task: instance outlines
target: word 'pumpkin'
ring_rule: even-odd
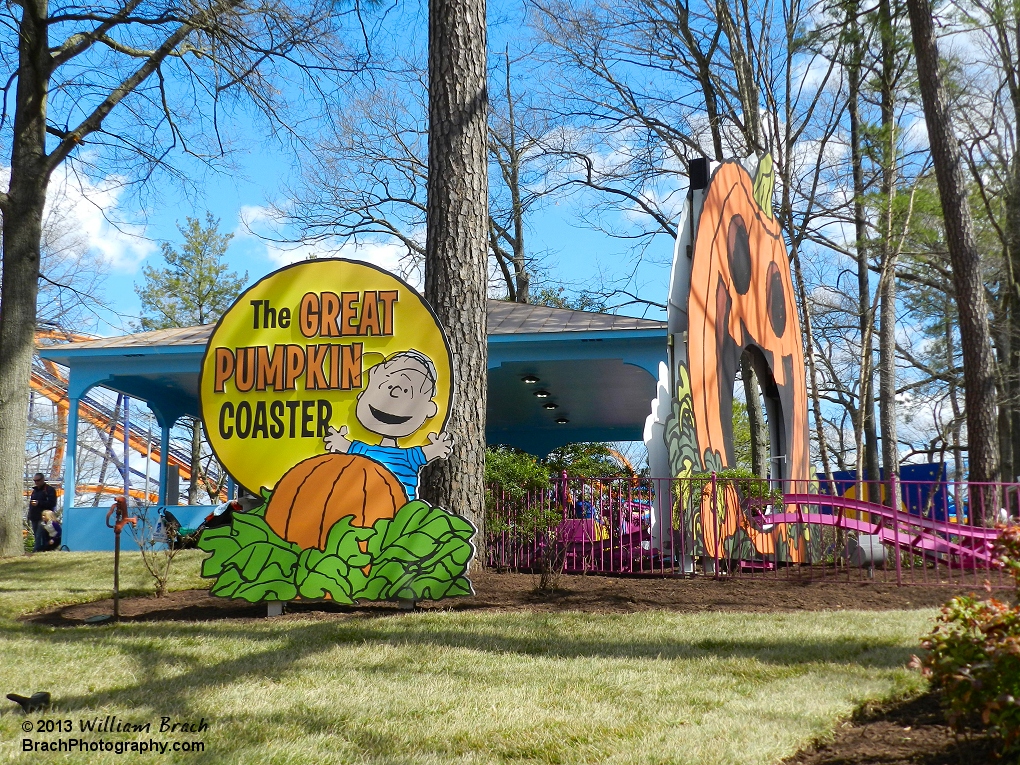
[[[408,501],[402,485],[391,473],[373,460],[357,455],[330,453],[303,460],[289,470],[278,482],[265,513],[265,522],[281,537],[302,547],[323,549],[330,529],[341,517],[352,516],[352,526],[371,527],[379,518],[392,518]]]

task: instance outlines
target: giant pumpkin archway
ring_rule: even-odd
[[[703,192],[695,192],[677,243],[670,291],[669,322],[672,338],[668,384],[669,400],[657,404],[651,420],[660,419],[670,475],[683,478],[720,471],[735,465],[732,426],[733,385],[743,352],[748,353],[764,391],[770,429],[770,475],[786,482],[810,479],[806,384],[800,325],[787,252],[780,227],[770,209],[772,193],[771,160],[765,157],[754,180],[740,162],[728,161],[718,165]],[[795,561],[804,558],[805,530],[788,526],[763,532],[748,521],[733,490],[728,490],[717,510],[678,491],[673,509],[660,505],[663,521],[674,510],[672,526],[683,525],[686,550],[708,556],[740,557],[755,553],[777,554],[782,560]],[[697,226],[689,227],[692,214]]]
[[[766,398],[778,399],[781,421],[770,418],[780,440],[773,439],[773,476],[785,479],[807,479],[809,475],[806,383],[800,326],[785,244],[777,220],[765,213],[754,199],[752,178],[740,164],[726,161],[712,175],[703,204],[693,248],[688,309],[688,339],[687,352],[698,437],[705,469],[733,464],[732,434],[730,430],[733,381],[744,349],[753,349]]]

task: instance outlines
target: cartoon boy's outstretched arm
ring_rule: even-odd
[[[421,447],[428,463],[436,459],[447,459],[452,452],[454,440],[452,434],[445,431],[439,433],[428,433],[429,444]]]
[[[364,430],[382,437],[378,444],[372,445],[348,438],[349,430],[346,425],[336,429],[330,426],[324,439],[326,449],[330,452],[365,456],[385,466],[403,485],[409,501],[416,498],[420,468],[435,460],[448,458],[452,452],[453,438],[448,432],[428,433],[426,446],[400,447],[397,441],[420,431],[426,422],[437,415],[438,407],[433,399],[437,390],[435,365],[427,356],[416,350],[410,349],[396,353],[370,369],[365,387],[358,395],[355,416]]]
[[[438,459],[447,459],[452,452],[454,440],[452,434],[445,431],[440,433],[432,433],[428,434],[429,443],[421,448],[426,460],[426,464]],[[338,429],[329,427],[327,436],[323,439],[327,451],[335,453],[348,453],[353,442],[347,438],[349,431],[348,426],[344,425]]]
[[[347,453],[352,443],[346,436],[349,432],[347,425],[343,425],[338,429],[329,426],[324,442],[327,452],[338,453]]]

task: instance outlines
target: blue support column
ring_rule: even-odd
[[[162,418],[157,418],[161,429],[160,450],[159,477],[158,504],[162,506],[166,505],[167,501],[168,463],[170,440],[170,424],[163,422]]]
[[[63,479],[63,507],[66,518],[67,510],[73,507],[76,491],[76,457],[77,453],[79,397],[68,395],[68,406],[67,429],[65,441],[64,472]]]
[[[125,502],[130,506],[130,431],[130,413],[129,404],[130,398],[125,395],[124,400],[123,441],[123,470],[124,492]]]
[[[156,407],[150,401],[149,408],[153,413],[160,428],[160,450],[158,496],[157,504],[164,507],[167,502],[167,493],[170,441],[170,430],[182,414],[178,411],[170,411]]]

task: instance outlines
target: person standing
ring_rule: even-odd
[[[28,519],[32,528],[35,542],[33,551],[38,552],[47,548],[45,544],[49,537],[43,526],[43,511],[52,510],[56,507],[56,493],[54,488],[46,483],[44,474],[38,473],[34,477],[34,486],[29,500]]]

